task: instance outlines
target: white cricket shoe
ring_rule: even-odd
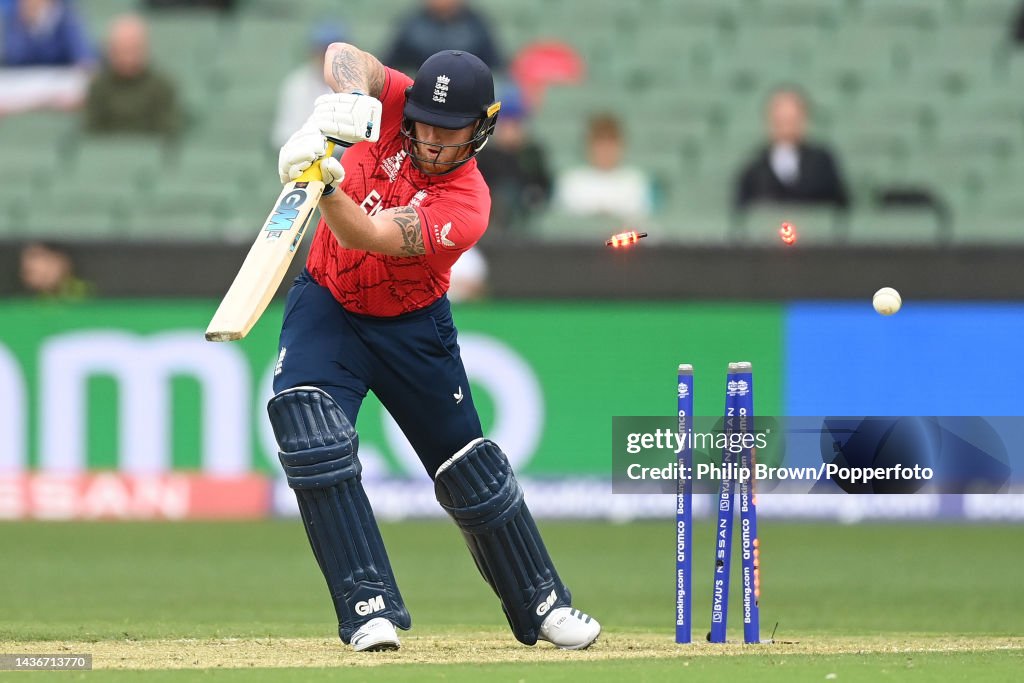
[[[395,627],[387,618],[379,617],[371,620],[361,626],[353,635],[350,641],[353,650],[357,652],[368,651],[391,651],[400,649],[400,642]]]
[[[562,607],[552,610],[542,623],[540,629],[539,638],[553,644],[560,649],[579,650],[587,648],[595,642],[600,634],[601,628],[597,620],[577,609],[569,607]]]

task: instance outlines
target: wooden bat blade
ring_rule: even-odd
[[[232,341],[244,338],[256,323],[273,297],[286,273],[324,190],[322,181],[295,181],[286,185],[245,259],[239,271],[206,330],[205,337],[208,341]]]

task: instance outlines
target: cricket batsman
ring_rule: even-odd
[[[515,638],[530,646],[542,639],[564,649],[585,649],[597,639],[601,627],[595,619],[571,607],[571,595],[556,571],[524,499],[524,495],[500,446],[484,437],[461,357],[447,293],[451,265],[485,233],[491,200],[474,158],[493,132],[499,114],[490,70],[478,57],[463,51],[444,51],[427,58],[413,80],[351,45],[335,42],[326,51],[323,76],[334,93],[318,97],[311,118],[280,149],[280,180],[288,183],[315,162],[321,166],[326,189],[320,204],[321,215],[307,263],[288,294],[269,414],[288,483],[295,492],[306,532],[336,609],[341,640],[357,651],[398,649],[397,628],[410,629],[411,623],[361,480],[356,423],[362,400],[371,389],[401,428],[433,480],[438,501],[459,527],[481,575],[496,593]],[[338,160],[325,155],[327,139],[354,145]]]

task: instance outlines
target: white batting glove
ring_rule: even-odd
[[[340,162],[331,155],[321,160],[320,165],[321,171],[325,185],[324,195],[328,195],[334,192],[337,186],[344,180],[345,174],[344,168]]]
[[[296,179],[319,158],[324,156],[326,152],[327,140],[315,125],[308,121],[298,131],[294,133],[280,149],[278,166],[279,174],[282,183],[286,183]]]
[[[354,144],[360,142],[377,142],[380,135],[382,103],[375,98],[359,93],[332,93],[322,95],[315,100],[313,113],[309,121],[315,124],[324,135],[338,141]]]

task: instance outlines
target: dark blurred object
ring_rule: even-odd
[[[842,470],[830,479],[848,494],[904,494],[916,492],[929,482],[923,478],[862,479],[866,470],[897,467],[906,468],[936,468],[937,447],[935,429],[926,417],[826,417],[823,422],[820,438],[821,457],[824,464],[832,464]]]
[[[79,301],[90,297],[93,293],[91,285],[75,276],[72,258],[65,250],[54,244],[37,242],[25,245],[20,255],[20,275],[22,287],[25,293],[41,298],[64,301]]]
[[[766,110],[769,144],[759,151],[740,173],[735,190],[734,208],[742,210],[757,202],[792,204],[830,204],[845,210],[849,204],[848,192],[842,179],[838,164],[833,155],[826,147],[809,143],[805,139],[809,106],[803,95],[794,88],[777,89],[770,98]]]
[[[274,123],[271,132],[270,141],[272,149],[276,150],[285,144],[290,136],[302,126],[311,113],[314,101],[318,96],[332,92],[330,87],[326,85],[323,75],[324,56],[327,48],[333,42],[348,42],[347,31],[341,26],[329,21],[319,21],[311,29],[308,40],[309,55],[307,60],[287,75],[280,88]],[[344,149],[340,145],[335,149]]]
[[[491,191],[490,229],[506,233],[519,232],[532,221],[536,214],[545,208],[550,198],[553,184],[543,147],[530,137],[526,125],[527,112],[520,92],[513,86],[506,86],[498,94],[502,105],[493,137],[478,157],[479,168]]]
[[[513,59],[508,71],[523,92],[527,108],[536,109],[541,105],[547,88],[551,85],[574,85],[580,83],[585,75],[585,66],[582,58],[576,50],[567,44],[555,41],[543,41],[530,44],[520,49]]]
[[[943,416],[930,418],[936,430],[938,441],[937,473],[939,489],[944,493],[996,493],[1004,490],[1011,482],[1012,473],[1006,443],[991,423],[981,416]],[[990,418],[997,421],[1001,418]]]
[[[886,186],[875,189],[874,200],[876,208],[884,210],[889,209],[912,209],[930,213],[934,215],[939,234],[937,236],[940,240],[952,237],[952,212],[947,202],[928,188],[912,186]]]
[[[73,5],[63,0],[18,0],[11,5],[0,6],[0,64],[7,67],[56,66],[89,66],[95,61],[95,54],[84,26]]]
[[[1024,3],[1022,3],[1016,19],[1013,31],[1013,38],[1015,42],[1024,44]]]
[[[386,65],[413,75],[428,57],[442,50],[461,50],[469,52],[480,58],[494,71],[500,70],[504,63],[486,18],[462,0],[422,0],[422,7],[404,19],[383,61]]]
[[[154,10],[169,9],[201,9],[206,10],[210,9],[224,12],[233,11],[236,7],[236,0],[144,0],[144,6],[148,9]]]
[[[85,109],[85,131],[92,133],[138,133],[157,134],[170,137],[180,132],[182,117],[175,85],[171,79],[154,68],[150,61],[148,28],[142,18],[135,15],[124,15],[113,20],[108,34],[106,60],[90,86]]]

